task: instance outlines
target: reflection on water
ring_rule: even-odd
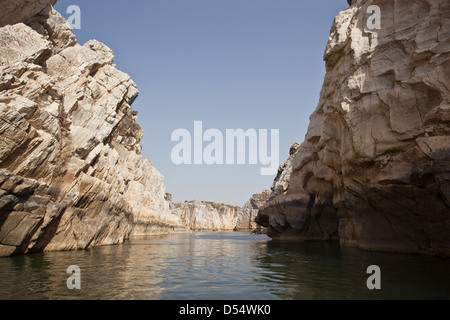
[[[87,251],[46,253],[4,258],[0,258],[0,299],[188,299],[234,299],[250,300],[273,299],[450,299],[450,260],[425,256],[370,253],[352,249],[341,248],[336,244],[318,243],[289,244],[272,242],[264,235],[250,235],[246,233],[230,233],[213,232],[162,236],[131,240],[123,245],[97,248]],[[382,289],[371,291],[366,288],[367,268],[371,265],[378,265],[381,269]],[[81,267],[81,290],[68,290],[66,286],[67,277],[66,270],[71,264]]]

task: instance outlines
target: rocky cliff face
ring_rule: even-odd
[[[136,123],[136,113],[130,107],[138,94],[136,86],[128,75],[114,68],[112,51],[102,43],[92,40],[82,46],[78,44],[69,26],[60,14],[45,0],[27,0],[9,1],[1,0],[0,20],[0,255],[6,255],[48,250],[65,250],[120,243],[132,235],[185,231],[180,218],[169,212],[169,202],[164,199],[165,193],[162,175],[140,154],[143,131]]]
[[[450,256],[450,79],[450,3],[446,0],[400,0],[394,1],[372,0],[353,0],[350,7],[335,18],[324,57],[327,71],[317,108],[310,118],[310,125],[304,141],[282,169],[274,184],[271,200],[261,207],[257,222],[269,228],[267,233],[275,239],[331,241],[339,239],[342,245],[377,251],[425,253]],[[367,10],[371,4],[381,8],[381,29],[370,30],[367,26],[368,15]]]
[[[171,205],[171,213],[181,219],[183,225],[194,231],[233,231],[236,226],[237,220],[241,212],[241,208],[224,204],[219,204],[211,202],[201,201],[187,201],[183,203],[175,203]]]
[[[242,208],[240,213],[237,219],[235,230],[238,231],[250,231],[254,233],[262,233],[266,230],[262,230],[261,226],[256,223],[255,219],[258,213],[260,208],[268,201],[272,193],[268,190],[263,190],[263,192],[252,195],[252,196]]]

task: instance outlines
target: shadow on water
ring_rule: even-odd
[[[450,299],[450,260],[425,256],[372,253],[339,247],[337,243],[282,243],[272,242],[264,235],[252,235],[240,232],[203,232],[192,234],[182,234],[134,239],[122,245],[96,248],[88,251],[62,252],[52,252],[5,258],[0,258],[0,299],[148,299],[152,300],[167,299],[203,299],[240,300],[283,299],[291,300],[314,299]],[[68,290],[66,284],[67,277],[66,270],[69,265],[78,265],[81,270],[81,290]],[[369,265],[378,265],[381,269],[381,290],[369,290],[365,283],[369,276],[366,271]]]
[[[367,252],[352,248],[341,248],[338,243],[290,243],[268,242],[265,254],[257,257],[255,262],[262,269],[266,270],[269,281],[278,281],[285,291],[278,294],[284,299],[438,299],[450,299],[450,259],[416,255]],[[381,270],[381,290],[368,290],[366,283],[371,274],[367,274],[367,268],[372,265],[378,265]]]

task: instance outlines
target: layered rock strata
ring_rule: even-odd
[[[171,213],[176,216],[179,217],[183,225],[194,231],[233,231],[235,228],[242,209],[239,207],[204,201],[197,201],[187,201],[183,203],[175,203],[171,205]]]
[[[143,131],[136,122],[136,113],[130,106],[139,94],[136,86],[128,75],[116,69],[112,52],[107,46],[94,40],[80,46],[65,19],[46,1],[19,0],[15,1],[1,1],[0,27],[0,256],[48,250],[84,249],[94,246],[121,243],[132,235],[186,231],[179,217],[170,213],[162,176],[140,153]]]
[[[255,194],[250,198],[242,208],[236,222],[235,231],[250,231],[253,233],[265,233],[265,228],[261,228],[261,226],[256,223],[255,219],[258,213],[260,208],[268,201],[272,193],[268,190],[263,190],[263,192]]]
[[[324,56],[327,71],[317,108],[310,118],[310,124],[304,141],[274,182],[272,199],[260,209],[257,221],[268,228],[268,234],[277,240],[313,240],[324,241],[339,240],[342,245],[377,251],[421,253],[450,256],[450,61],[450,3],[446,0],[361,0],[349,2],[352,6],[336,15]],[[371,5],[380,7],[381,29],[368,29],[368,22],[375,12],[368,10]]]

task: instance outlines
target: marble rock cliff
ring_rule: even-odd
[[[420,253],[450,256],[450,60],[450,2],[446,0],[360,0],[348,2],[352,5],[336,16],[325,52],[326,73],[317,108],[310,118],[310,123],[304,142],[294,149],[288,161],[284,163],[272,187],[271,199],[259,210],[257,222],[268,227],[268,233],[273,239],[303,241],[326,241],[339,240],[341,245],[376,251]],[[380,7],[381,29],[368,29],[367,22],[372,13],[367,13],[371,4]]]
[[[175,216],[179,217],[183,225],[194,231],[231,231],[235,230],[237,222],[241,214],[242,208],[225,204],[220,204],[211,202],[194,200],[192,201],[187,201],[183,203],[171,203],[170,208],[171,206],[170,212]]]
[[[83,45],[78,44],[67,22],[51,5],[56,2],[27,0],[9,1],[1,0],[0,25],[0,256],[49,250],[85,249],[94,246],[121,243],[132,235],[174,232],[185,230],[179,217],[170,213],[163,182],[163,176],[140,154],[143,131],[136,122],[136,113],[130,107],[138,94],[136,86],[128,75],[116,69],[112,51],[102,43],[92,40]]]
[[[268,190],[261,191],[263,192],[252,195],[250,199],[246,202],[242,208],[240,213],[237,217],[235,231],[250,231],[254,233],[263,233],[261,226],[256,223],[255,219],[259,211],[259,208],[263,206],[269,199],[272,193]]]

